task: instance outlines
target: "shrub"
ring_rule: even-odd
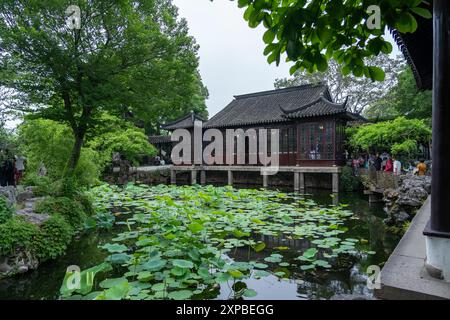
[[[0,225],[0,255],[9,255],[15,252],[16,248],[20,247],[32,250],[39,232],[39,227],[30,223],[26,221],[21,217],[16,216]]]
[[[77,201],[73,199],[66,197],[48,197],[36,205],[35,211],[39,213],[44,213],[52,215],[55,214],[59,214],[75,229],[80,228],[83,224],[86,218],[83,206]]]
[[[12,216],[12,209],[9,207],[8,207],[6,199],[2,196],[0,194],[0,224],[4,223],[9,220]]]
[[[68,222],[59,214],[53,214],[50,218],[41,225],[34,247],[35,252],[40,261],[44,261],[58,257],[65,252],[74,234],[74,230]]]
[[[119,118],[108,114],[103,114],[98,121],[102,123],[99,129],[96,130],[87,137],[86,145],[98,153],[99,161],[103,169],[104,169],[112,163],[112,156],[116,151],[122,155],[134,165],[138,165],[143,156],[152,156],[156,155],[157,151],[148,141],[148,137],[143,130],[136,127],[130,123]]]
[[[341,183],[342,186],[345,191],[349,192],[357,190],[361,188],[361,180],[360,178],[353,175],[353,173],[352,168],[351,168],[347,166],[343,168],[340,179]]]
[[[19,128],[19,137],[22,148],[27,157],[27,171],[25,181],[31,181],[35,179],[41,163],[45,165],[48,177],[52,182],[60,180],[64,178],[74,142],[73,134],[68,126],[51,120],[36,119],[25,121]],[[91,149],[87,148],[82,148],[79,162],[72,176],[76,178],[76,184],[83,187],[92,185],[98,182],[100,174],[100,169],[97,153]],[[32,177],[28,177],[31,173]]]
[[[417,119],[407,119],[403,117],[398,117],[395,120],[363,125],[358,127],[352,127],[345,131],[349,137],[349,142],[350,146],[356,149],[367,151],[388,151],[398,157],[405,158],[413,158],[418,156],[418,144],[427,145],[431,138],[431,129],[426,125],[424,121]]]

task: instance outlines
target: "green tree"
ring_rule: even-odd
[[[386,77],[384,81],[380,82],[374,82],[367,78],[359,78],[352,75],[344,76],[341,71],[341,66],[333,59],[330,60],[328,69],[324,72],[316,72],[311,74],[306,71],[297,70],[291,78],[277,79],[275,83],[275,88],[281,88],[313,83],[323,82],[327,84],[335,101],[342,102],[348,97],[348,101],[347,106],[349,111],[360,114],[369,106],[382,97],[391,88],[396,85],[397,77],[404,65],[404,61],[401,57],[391,58],[385,54],[381,54],[378,56],[367,59],[371,65],[379,67],[386,71]]]
[[[327,68],[329,59],[334,58],[342,67],[343,75],[352,74],[357,77],[365,76],[374,80],[383,81],[385,76],[383,70],[376,66],[367,65],[366,58],[372,56],[376,56],[381,53],[390,54],[393,47],[385,37],[386,28],[396,29],[403,33],[415,32],[417,28],[416,14],[430,19],[431,13],[426,8],[426,1],[418,0],[352,0],[348,1],[334,0],[238,0],[238,6],[246,9],[243,17],[253,29],[261,24],[267,29],[262,39],[267,45],[264,51],[269,63],[279,63],[283,54],[287,55],[288,61],[293,61],[294,65],[291,69],[291,74],[298,70],[306,70],[311,73],[318,71],[324,72]],[[374,12],[369,10],[371,5],[378,5],[381,23],[377,26],[370,22],[377,22],[372,19]]]
[[[373,103],[365,110],[364,115],[370,119],[391,119],[402,115],[410,119],[425,119],[431,123],[432,111],[432,94],[431,90],[422,91],[418,91],[412,71],[408,68],[404,68],[401,73],[398,74],[397,84],[393,87],[381,99],[377,100]]]
[[[431,138],[431,129],[427,126],[423,120],[415,119],[407,119],[404,117],[399,117],[394,120],[381,122],[374,124],[368,124],[357,127],[351,127],[347,132],[349,139],[349,143],[351,147],[369,152],[376,152],[388,151],[395,156],[409,159],[414,158],[417,154],[419,144],[428,145]]]
[[[141,129],[137,128],[130,123],[123,120],[117,117],[106,114],[101,115],[101,122],[86,138],[86,146],[92,149],[98,153],[99,161],[100,165],[103,169],[112,162],[112,156],[114,152],[118,152],[135,165],[137,165],[143,156],[152,156],[156,155],[156,150],[148,141],[148,137]]]
[[[74,139],[73,132],[69,126],[51,120],[41,119],[35,119],[33,120],[27,120],[18,128],[19,140],[21,143],[21,149],[27,157],[27,168],[26,172],[27,178],[33,179],[36,175],[42,163],[47,170],[47,176],[54,182],[63,178],[66,171],[67,164],[67,160],[70,156]],[[74,175],[76,182],[76,186],[82,187],[91,185],[97,182],[100,175],[101,168],[99,162],[99,158],[97,153],[91,149],[83,147],[80,151],[80,158],[74,171]]]
[[[205,91],[198,76],[198,59],[194,40],[188,36],[185,22],[178,22],[176,9],[169,0],[140,1],[76,0],[1,0],[0,5],[0,86],[14,91],[11,99],[19,110],[34,113],[41,117],[65,123],[71,128],[74,140],[67,167],[67,174],[72,174],[77,167],[86,134],[95,125],[96,117],[106,111],[119,116],[142,118],[147,128],[156,127],[155,119],[167,117],[171,112],[181,114],[184,108],[188,110],[196,107],[204,110],[204,105],[193,107],[193,103],[202,103]],[[80,28],[70,28],[71,24],[66,24],[68,5],[76,5],[81,9]]]

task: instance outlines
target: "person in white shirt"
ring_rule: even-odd
[[[26,158],[23,156],[17,156],[16,154],[15,159],[15,163],[16,175],[15,180],[16,178],[16,184],[18,184],[23,177],[23,173],[25,169],[25,164]]]
[[[393,167],[393,171],[394,175],[401,175],[402,169],[402,165],[400,161],[398,159],[394,158],[392,159],[394,160]]]

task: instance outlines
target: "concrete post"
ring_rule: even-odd
[[[176,170],[172,169],[171,172],[171,180],[170,180],[172,185],[175,185],[176,183]]]
[[[296,192],[300,191],[300,173],[298,172],[294,172],[294,191]]]
[[[263,188],[268,188],[268,175],[264,174],[263,177]]]
[[[191,184],[193,185],[197,184],[197,170],[192,170],[191,173]]]
[[[205,185],[206,183],[206,171],[204,170],[203,169],[200,173],[200,181],[201,185]]]
[[[301,193],[305,193],[306,189],[305,178],[305,173],[301,172],[299,174],[300,191]]]
[[[335,193],[339,193],[339,174],[337,173],[333,173],[332,176],[332,192]]]
[[[233,186],[233,172],[230,170],[228,170],[228,184],[229,186]]]

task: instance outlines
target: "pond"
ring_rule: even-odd
[[[366,198],[358,193],[341,194],[338,199],[327,192],[315,190],[304,196],[274,191],[205,187],[129,186],[126,191],[104,186],[96,191],[100,216],[99,225],[112,216],[106,214],[114,211],[117,224],[111,229],[90,231],[74,240],[63,257],[41,265],[38,270],[12,278],[0,280],[0,299],[59,299],[61,286],[68,266],[77,265],[83,270],[108,262],[114,266],[112,270],[96,276],[93,287],[82,293],[88,297],[119,298],[102,294],[115,288],[115,295],[122,284],[127,286],[127,294],[136,299],[182,298],[201,299],[328,299],[336,295],[356,294],[370,298],[374,294],[366,286],[366,270],[371,265],[382,266],[399,241],[399,237],[386,232],[383,222],[385,215],[381,204],[369,204]],[[68,297],[81,298],[80,292],[66,292]],[[178,248],[187,248],[189,254]]]

